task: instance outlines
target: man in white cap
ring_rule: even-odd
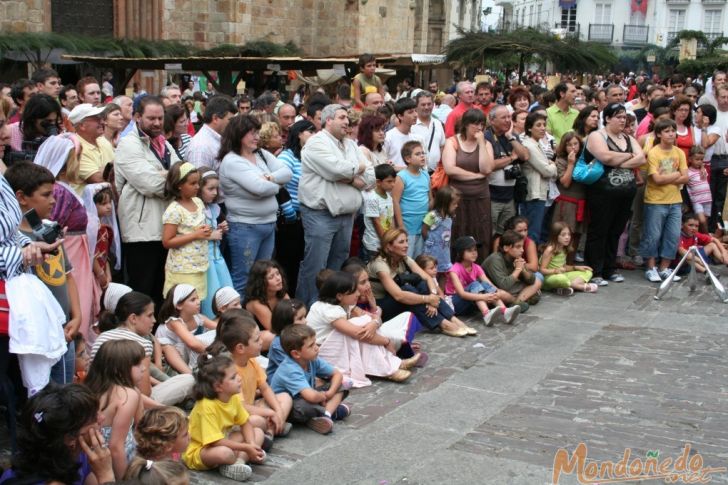
[[[110,142],[103,136],[103,128],[101,122],[101,114],[105,111],[103,106],[96,107],[87,103],[82,103],[73,108],[68,117],[69,122],[74,126],[75,131],[79,138],[82,148],[81,156],[79,162],[79,178],[82,182],[74,184],[74,188],[80,196],[86,184],[103,182],[103,171],[107,164],[114,160],[114,149]]]

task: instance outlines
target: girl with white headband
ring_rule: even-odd
[[[167,363],[176,373],[189,374],[197,367],[197,358],[215,338],[215,333],[216,323],[200,313],[201,301],[195,288],[191,285],[183,283],[173,286],[169,291],[165,300],[160,309],[159,318],[160,324],[156,331],[155,335],[162,347],[162,351]]]
[[[242,309],[241,300],[240,296],[235,289],[230,286],[225,286],[216,291],[213,296],[212,307],[212,311],[215,316],[215,321],[218,322],[222,314],[226,311],[232,309]]]
[[[219,178],[216,172],[210,168],[204,166],[199,168],[201,176],[198,196],[204,204],[205,222],[211,227],[212,231],[208,244],[208,269],[206,274],[207,284],[207,297],[202,300],[202,313],[210,318],[214,318],[214,296],[220,287],[232,287],[232,280],[227,266],[220,249],[220,242],[223,235],[229,230],[227,221],[218,222],[221,211],[217,203],[219,192]]]
[[[216,232],[205,222],[204,205],[197,195],[199,189],[200,173],[190,162],[177,162],[168,171],[164,194],[175,199],[167,208],[162,217],[163,226],[162,241],[164,248],[169,249],[165,267],[165,281],[162,293],[167,296],[171,287],[180,284],[189,284],[195,288],[199,297],[204,299],[207,295],[208,245],[207,241],[215,237],[220,239],[221,235]]]

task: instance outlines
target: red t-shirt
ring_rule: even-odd
[[[696,245],[697,246],[702,247],[712,242],[712,238],[708,234],[696,233],[692,236],[689,236],[681,232],[680,236],[679,247],[682,249],[688,250],[692,246]]]

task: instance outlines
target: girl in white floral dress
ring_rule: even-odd
[[[203,203],[197,196],[199,188],[200,174],[194,166],[187,162],[178,162],[171,167],[168,173],[164,192],[175,199],[168,207],[162,216],[163,228],[162,243],[168,251],[165,269],[165,282],[163,292],[165,297],[172,286],[184,283],[192,285],[201,299],[207,296],[207,285],[206,272],[208,268],[208,240],[214,236],[211,226],[206,223]]]

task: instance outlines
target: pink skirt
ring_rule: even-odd
[[[96,339],[91,327],[100,309],[100,287],[95,283],[92,270],[88,245],[88,240],[86,234],[80,235],[66,235],[63,244],[67,258],[73,267],[72,274],[76,284],[81,308],[81,325],[79,331],[90,344]]]
[[[385,377],[397,372],[402,360],[382,346],[365,343],[343,334],[334,329],[321,346],[319,352],[319,356],[340,370],[345,375],[351,378],[355,389],[371,385],[371,381],[366,376]],[[368,321],[363,321],[362,317],[349,319],[350,323],[363,326]]]

